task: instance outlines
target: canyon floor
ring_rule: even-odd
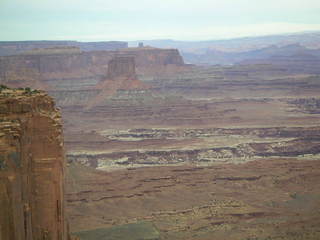
[[[114,96],[93,107],[66,106],[62,108],[65,130],[65,143],[68,161],[67,180],[67,209],[69,214],[71,230],[85,240],[102,239],[148,239],[241,240],[320,239],[320,124],[320,75],[292,72],[270,65],[237,65],[233,66],[191,67],[183,72],[154,76],[139,76],[140,80],[151,87],[145,90],[120,91]]]

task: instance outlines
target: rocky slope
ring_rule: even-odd
[[[163,49],[148,47],[143,47],[139,48],[133,48],[119,49],[119,53],[134,56],[137,64],[137,73],[145,76],[147,75],[151,76],[156,75],[160,75],[164,73],[168,73],[177,72],[185,70],[187,66],[185,65],[182,57],[177,49]]]
[[[64,189],[64,157],[62,131],[59,113],[55,107],[53,100],[44,93],[33,90],[11,90],[2,86],[0,94],[0,207],[1,211],[0,218],[0,239],[7,240],[33,240],[37,239],[48,240],[69,240],[67,222],[65,218]]]

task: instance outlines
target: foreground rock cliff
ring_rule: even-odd
[[[0,218],[0,240],[65,240],[69,239],[64,210],[64,156],[60,115],[56,108],[52,99],[43,92],[28,89],[14,90],[1,86],[0,99],[0,207],[1,211]]]

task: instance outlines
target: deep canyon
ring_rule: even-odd
[[[20,43],[8,42],[0,46],[0,81],[2,85],[0,96],[1,131],[0,186],[0,204],[7,214],[0,216],[1,239],[69,239],[69,232],[82,240],[118,239],[173,240],[181,239],[200,240],[291,240],[320,239],[320,213],[318,209],[320,202],[320,94],[319,60],[309,55],[313,52],[301,47],[270,47],[277,57],[271,57],[246,59],[232,65],[187,65],[177,49],[163,49],[146,46],[128,48],[126,43],[120,42],[90,44],[73,42],[30,42]],[[61,109],[62,120],[53,102]],[[42,92],[34,89],[46,90],[51,97]]]

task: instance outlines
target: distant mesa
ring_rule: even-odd
[[[15,55],[20,54],[27,51],[35,49],[54,48],[59,47],[57,48],[66,47],[76,47],[83,51],[111,51],[129,47],[127,42],[117,41],[92,42],[65,41],[4,41],[0,43],[0,56],[4,56]]]
[[[0,57],[0,83],[13,87],[28,87],[40,89],[48,91],[51,96],[55,98],[58,106],[87,106],[88,103],[95,105],[113,96],[120,90],[128,91],[133,90],[141,90],[150,89],[149,85],[139,80],[140,76],[147,78],[185,71],[191,66],[186,65],[177,49],[162,49],[145,46],[141,48],[137,47],[133,48],[123,48],[118,50],[106,51],[86,51],[76,46],[66,46],[60,45],[47,48],[38,48],[27,50],[24,47],[24,53],[17,55]]]
[[[80,48],[79,47],[71,46],[58,46],[60,47],[42,48],[37,48],[23,52],[21,55],[51,55],[58,54],[78,54],[82,52]]]

